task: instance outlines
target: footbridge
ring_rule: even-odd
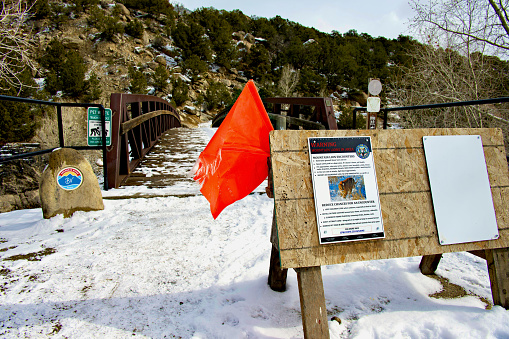
[[[203,135],[203,131],[189,131],[189,129],[175,129],[181,126],[181,114],[168,102],[156,96],[118,93],[112,93],[110,99],[111,114],[110,131],[106,131],[111,140],[111,145],[106,146],[106,136],[102,135],[102,146],[86,146],[66,145],[63,132],[65,128],[62,117],[62,110],[71,107],[98,107],[102,115],[101,130],[108,130],[105,119],[105,109],[103,105],[91,103],[61,103],[5,96],[0,96],[0,100],[23,102],[28,104],[52,106],[56,108],[59,130],[59,146],[47,149],[7,156],[0,156],[0,163],[12,160],[48,153],[59,147],[70,147],[80,150],[87,150],[91,149],[102,150],[104,169],[104,189],[117,188],[123,185],[139,185],[143,183],[150,186],[157,187],[168,185],[172,181],[181,180],[187,178],[187,171],[206,144],[209,137]],[[269,116],[275,129],[338,129],[331,98],[265,98],[263,101]],[[387,128],[387,115],[388,111],[429,109],[475,105],[482,105],[509,102],[508,97],[482,100],[406,107],[383,108],[384,128]],[[228,107],[215,116],[212,122],[212,127],[218,127],[227,115],[231,107]],[[360,107],[353,110],[353,122],[355,127],[355,115],[366,108]],[[151,170],[138,168],[142,162],[146,163]],[[187,145],[194,145],[191,150]]]
[[[187,177],[189,171],[210,138],[204,131],[185,129],[181,129],[181,114],[167,101],[156,96],[119,93],[112,93],[110,99],[111,121],[106,121],[105,107],[101,104],[87,103],[62,103],[5,96],[0,96],[0,100],[20,102],[32,105],[52,106],[56,108],[56,115],[58,122],[59,145],[56,147],[8,156],[0,156],[0,163],[12,160],[31,157],[51,152],[58,148],[70,147],[79,150],[102,150],[104,169],[104,189],[115,188],[122,186],[146,185],[150,187],[165,187],[173,182],[191,180]],[[266,98],[264,102],[273,125],[275,129],[337,129],[331,98]],[[64,137],[64,132],[67,128],[63,116],[70,107],[98,108],[101,114],[101,128],[107,132],[101,136],[102,146],[88,146],[84,140],[91,135],[79,137],[83,145],[70,144]],[[213,120],[212,127],[218,127],[226,116],[231,107],[222,110]],[[106,136],[110,138],[111,144],[106,145]]]

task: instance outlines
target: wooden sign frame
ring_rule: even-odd
[[[320,266],[359,261],[418,256],[423,256],[427,261],[428,271],[435,269],[442,253],[486,250],[490,273],[494,303],[509,308],[509,274],[508,250],[509,246],[509,181],[507,160],[501,129],[414,129],[410,130],[355,130],[325,131],[283,130],[270,132],[270,142],[279,255],[281,268],[294,268],[297,272],[305,337],[329,338]],[[386,238],[382,239],[323,245],[319,245],[307,141],[308,137],[343,137],[348,136],[370,136],[377,175],[382,213]],[[438,239],[426,166],[422,138],[434,135],[481,135],[500,237],[494,240],[441,246]]]

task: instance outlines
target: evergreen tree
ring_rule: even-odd
[[[214,82],[213,80],[210,84],[206,92],[205,97],[205,101],[209,110],[225,107],[231,100],[231,96],[230,92],[227,87],[223,84],[219,82]]]
[[[95,72],[93,72],[90,76],[88,83],[86,95],[84,99],[87,102],[94,102],[100,99],[102,92],[100,84],[100,80],[98,78]]]
[[[172,82],[172,99],[176,106],[180,106],[185,103],[188,99],[189,86],[182,80],[178,78],[173,81]]]
[[[66,95],[74,98],[78,98],[87,92],[87,83],[85,80],[85,75],[87,68],[79,52],[72,50],[66,50],[62,44],[58,40],[54,39],[49,44],[44,55],[40,60],[41,65],[47,69],[45,77],[45,90],[54,96],[58,91],[62,91]]]
[[[142,71],[136,68],[131,66],[128,71],[130,80],[129,91],[133,94],[147,94],[147,81]]]
[[[153,85],[157,92],[158,91],[164,91],[166,88],[168,84],[167,79],[168,81],[169,76],[165,66],[159,64],[154,73],[153,78]]]
[[[187,70],[188,74],[193,82],[194,83],[201,77],[199,76],[207,71],[207,63],[202,60],[197,56],[196,55],[192,55],[184,61],[183,66],[185,70]]]
[[[78,98],[86,92],[87,88],[87,83],[85,80],[85,75],[87,68],[85,64],[83,59],[77,51],[72,50],[66,52],[66,59],[62,67],[60,78],[63,87],[62,88],[64,94],[74,98]]]
[[[34,135],[36,130],[38,118],[36,111],[30,105],[23,103],[2,100],[0,103],[0,145],[9,142],[20,142],[30,140]],[[36,85],[29,70],[26,69],[17,75],[23,86],[18,90],[8,85],[5,79],[0,79],[0,95],[15,96],[26,98],[33,96],[35,92]]]
[[[134,19],[127,24],[125,28],[125,33],[135,38],[139,38],[140,39],[143,37],[144,29],[143,25],[141,21],[137,19]]]

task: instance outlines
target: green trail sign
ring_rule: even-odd
[[[88,136],[87,140],[88,146],[102,146],[102,138],[101,117],[101,113],[99,107],[89,107],[87,111],[88,118],[88,122],[87,126]],[[106,140],[106,146],[111,146],[111,138],[110,134],[111,128],[111,115],[112,117],[111,109],[105,109],[105,118]]]

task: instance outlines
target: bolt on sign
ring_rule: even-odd
[[[101,110],[97,107],[89,107],[87,111],[88,120],[87,127],[87,142],[88,146],[102,146],[102,137],[101,114]],[[110,135],[111,127],[111,115],[112,117],[111,109],[105,109],[105,118],[106,140],[106,146],[111,146],[111,133]]]

